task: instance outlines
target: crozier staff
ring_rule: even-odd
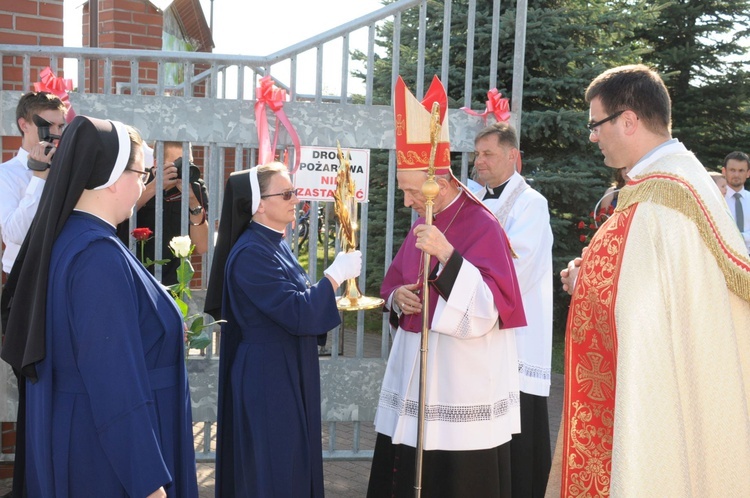
[[[232,174],[227,182],[217,244],[206,299],[206,312],[226,320],[222,327],[220,362],[216,480],[216,497],[322,497],[324,492],[322,460],[320,381],[318,343],[325,343],[325,334],[341,323],[334,296],[337,287],[348,279],[358,277],[361,267],[361,252],[339,253],[320,281],[313,285],[284,240],[284,230],[295,218],[298,200],[286,168],[282,163],[272,163]]]
[[[189,394],[184,358],[182,316],[170,296],[116,237],[115,226],[129,217],[142,190],[145,173],[139,133],[121,123],[77,115],[64,133],[52,164],[37,214],[17,259],[8,283],[14,292],[2,358],[26,376],[26,486],[29,497],[198,497]]]

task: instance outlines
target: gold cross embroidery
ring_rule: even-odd
[[[597,353],[590,352],[585,355],[580,357],[580,362],[576,367],[576,380],[581,386],[581,390],[586,390],[588,398],[598,401],[603,401],[611,397],[614,389],[615,379],[610,367],[609,363],[604,361],[604,357]]]

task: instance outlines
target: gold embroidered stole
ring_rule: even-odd
[[[707,204],[693,185],[683,178],[673,173],[653,172],[644,177],[630,182],[620,192],[618,199],[618,209],[624,209],[640,202],[653,202],[680,212],[695,224],[708,250],[712,253],[724,276],[730,291],[744,300],[750,303],[750,261],[744,247],[739,250],[729,243]]]
[[[617,344],[615,321],[615,306],[620,265],[627,235],[637,204],[614,214],[597,231],[582,262],[570,307],[567,326],[563,428],[563,463],[561,496],[609,496],[614,418]]]

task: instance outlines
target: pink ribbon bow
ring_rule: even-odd
[[[493,114],[497,121],[508,121],[511,115],[509,108],[509,99],[505,98],[502,98],[502,94],[496,88],[492,88],[487,94],[486,108],[484,112],[478,113],[467,107],[460,108],[470,115],[479,116],[486,122],[488,114]]]
[[[255,114],[259,145],[259,159],[258,164],[265,164],[274,160],[274,152],[276,148],[278,133],[278,128],[274,136],[273,146],[271,145],[268,119],[265,110],[266,105],[273,111],[277,119],[286,129],[295,148],[295,164],[291,174],[296,173],[300,163],[301,146],[299,138],[294,128],[283,110],[283,105],[287,98],[287,94],[285,90],[275,86],[270,76],[266,76],[261,79],[256,91]]]
[[[34,91],[39,92],[43,91],[51,93],[57,96],[65,105],[67,109],[66,122],[70,123],[76,115],[69,100],[68,92],[73,89],[73,84],[71,79],[56,77],[49,66],[41,71],[39,75],[41,81],[33,83]]]

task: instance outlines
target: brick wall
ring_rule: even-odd
[[[202,255],[194,255],[191,259],[191,263],[195,272],[192,280],[191,281],[191,287],[196,288],[201,288],[201,281],[203,273],[203,260]],[[206,148],[202,146],[193,146],[192,149],[194,164],[200,169],[201,177],[205,179],[205,168]],[[209,238],[211,235],[211,230],[209,230]],[[208,275],[205,276],[208,280]]]
[[[4,0],[0,9],[0,44],[17,44],[63,46],[63,0]],[[3,90],[28,91],[32,88],[23,88],[23,57],[4,56],[2,60],[3,68]],[[13,157],[20,146],[20,137],[2,137],[2,162],[6,161]],[[49,65],[49,59],[41,57],[30,58],[32,72],[31,77],[32,82],[38,81],[38,74],[40,70]]]
[[[147,2],[140,0],[99,0],[99,34],[98,47],[108,48],[162,50],[163,14]],[[115,61],[112,66],[112,87],[110,91],[114,94],[118,82],[129,82],[131,78],[131,67],[128,61]],[[157,80],[157,64],[150,62],[139,63],[139,83],[144,84],[155,84]],[[85,4],[83,12],[82,43],[84,47],[90,46],[89,30],[90,26],[89,4]],[[95,93],[103,93],[104,61],[98,61],[98,82]],[[90,87],[90,61],[86,61],[85,75],[87,92]],[[122,93],[131,93],[128,89]]]

